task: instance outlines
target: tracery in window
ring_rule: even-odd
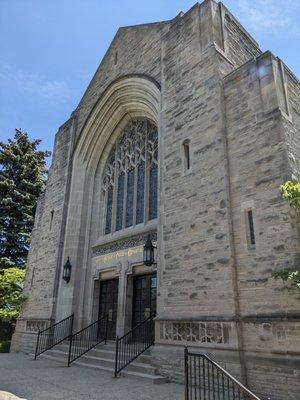
[[[103,190],[105,209],[104,234],[107,234],[142,223],[157,218],[157,195],[158,173],[158,136],[156,126],[148,120],[139,118],[131,121],[124,130],[111,151],[106,164],[103,177]]]

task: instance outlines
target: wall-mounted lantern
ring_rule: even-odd
[[[70,283],[69,282],[71,278],[71,274],[72,266],[70,262],[69,257],[68,257],[67,261],[64,266],[63,269],[63,280],[67,281],[66,282],[66,283]]]
[[[148,234],[147,239],[144,246],[143,257],[143,261],[146,266],[151,266],[154,264],[156,264],[154,260],[154,249],[156,248],[152,243],[150,234]]]

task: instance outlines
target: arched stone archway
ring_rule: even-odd
[[[66,227],[62,260],[69,256],[72,262],[73,268],[72,278],[68,285],[60,278],[57,302],[57,320],[74,311],[79,326],[88,323],[93,317],[93,295],[95,274],[92,263],[92,247],[99,239],[99,224],[101,211],[100,178],[107,158],[112,147],[123,128],[134,118],[146,118],[152,121],[160,131],[160,90],[158,84],[148,77],[136,76],[129,76],[120,79],[110,84],[92,110],[78,137],[73,156],[73,164]],[[120,269],[120,260],[115,265],[115,269]]]

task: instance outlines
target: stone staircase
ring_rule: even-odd
[[[112,376],[114,374],[115,360],[115,342],[109,342],[105,345],[101,344],[92,349],[72,363],[71,367],[76,365],[111,372]],[[167,381],[165,377],[161,376],[156,373],[156,368],[151,365],[151,361],[150,350],[147,350],[118,374],[119,376],[132,377],[143,379],[157,383],[163,383]],[[40,355],[39,358],[49,359],[67,365],[69,346],[67,341],[60,344]]]

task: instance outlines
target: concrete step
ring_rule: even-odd
[[[150,374],[139,372],[128,370],[126,368],[119,373],[119,377],[129,377],[127,378],[133,377],[148,381],[152,381],[151,382],[156,384],[161,383],[166,383],[167,379],[163,376]],[[77,361],[73,362],[75,366],[83,366],[83,367],[96,369],[108,371],[114,374],[114,368],[106,367],[108,366],[99,365],[95,365],[88,363],[82,362],[82,358]]]
[[[105,358],[105,351],[100,351],[92,353],[91,354],[92,350],[79,358],[83,363],[92,365],[108,367],[114,370],[115,360],[115,353],[109,354],[109,358]],[[126,369],[131,371],[140,372],[147,374],[156,374],[156,368],[150,365],[150,358],[142,358],[138,357],[138,358],[126,367]],[[58,349],[54,348],[40,355],[40,357],[50,358],[50,357],[56,361],[67,363],[68,353]]]
[[[102,358],[108,359],[115,360],[115,346],[101,344],[91,349],[88,353],[88,355],[94,356],[98,356]],[[138,360],[145,363],[149,362],[150,364],[151,358],[150,353],[150,349],[148,349],[138,357]],[[48,351],[57,350],[63,352],[68,353],[69,349],[69,345],[65,344],[60,344]]]
[[[99,366],[103,366],[114,369],[115,365],[115,360],[107,359],[99,357],[100,356],[95,357],[88,354],[83,356],[78,360],[82,360],[83,363],[88,364]],[[152,366],[148,363],[144,363],[140,362],[141,361],[137,359],[131,363],[126,367],[126,370],[136,372],[140,372],[146,374],[151,374],[155,375],[156,372],[156,368]]]
[[[114,352],[115,350],[115,344],[113,343],[107,343],[106,345],[103,343],[101,343],[95,347],[93,347],[95,348],[89,351],[91,351],[95,349],[103,349]],[[55,348],[60,349],[60,350],[68,352],[69,350],[69,344],[68,342],[64,342],[55,346]]]
[[[129,378],[132,377],[138,378],[143,380],[152,381],[152,383],[156,384],[161,383],[165,383],[167,382],[167,378],[164,377],[159,375],[146,374],[138,372],[131,371],[127,370],[127,366],[125,369],[120,372],[120,376],[124,376]]]
[[[94,357],[98,357],[109,360],[115,360],[115,349],[111,350],[113,349],[108,348],[104,345],[105,346],[98,347],[98,346],[90,350],[87,354]],[[148,351],[142,354],[138,357],[138,361],[145,363],[150,363],[151,360],[150,351],[146,350]]]
[[[44,357],[42,358],[49,356],[54,357],[58,360],[62,361],[63,362],[67,362],[68,357],[68,353],[64,351],[59,350],[59,349],[54,348],[50,350],[49,350],[44,353],[43,353],[38,357]]]
[[[48,352],[43,353],[38,357],[40,358],[47,359],[58,362],[58,363],[62,364],[67,365],[67,357],[65,354],[64,357],[63,357],[56,355],[50,353],[50,349]]]
[[[107,371],[114,373],[115,361],[115,348],[114,343],[108,343],[107,345],[101,344],[92,349],[71,364],[74,365]],[[156,368],[151,365],[150,360],[151,362],[150,349],[141,355],[124,369],[118,376],[131,377],[135,377],[141,379],[149,380],[155,383],[166,382],[166,378],[156,374]],[[62,343],[42,354],[39,357],[47,359],[67,365],[69,347],[69,343]]]

